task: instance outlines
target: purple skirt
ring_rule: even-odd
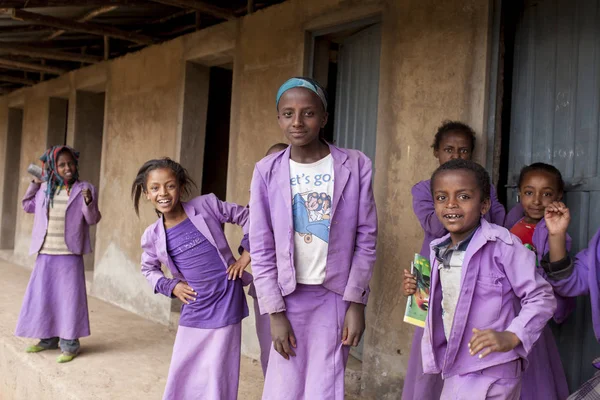
[[[542,333],[527,357],[529,364],[523,375],[522,383],[521,400],[535,400],[539,399],[550,400],[565,400],[569,395],[569,391],[565,375],[556,343],[551,329],[547,324]]]
[[[349,303],[343,300],[342,296],[317,285],[298,285],[293,293],[285,297],[286,313],[297,340],[296,356],[286,360],[273,349],[270,353],[262,400],[288,400],[344,399],[344,375],[349,353],[349,346],[342,346],[342,333],[345,316]]]
[[[59,337],[63,339],[75,339],[91,335],[90,334],[83,256],[79,255],[54,255],[38,254],[26,291],[16,329],[15,336],[34,338],[48,338]]]
[[[421,352],[421,345],[424,329],[416,327],[414,332],[411,350],[409,357],[409,363],[404,383],[402,394],[402,400],[436,400],[440,399],[443,386],[443,381],[440,374],[424,374],[423,370]]]
[[[241,322],[236,324],[214,329],[204,329],[179,326],[174,345],[170,368],[163,400],[237,400],[239,380],[241,347]]]
[[[272,347],[272,340],[270,330],[270,318],[268,314],[261,315],[259,308],[258,301],[255,297],[253,300],[254,305],[255,319],[256,330],[260,349],[260,360],[264,377],[266,374],[270,352]]]

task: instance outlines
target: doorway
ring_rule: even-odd
[[[20,165],[21,148],[23,121],[23,110],[18,108],[8,108],[8,120],[7,137],[4,161],[4,174],[3,208],[2,221],[0,235],[0,249],[14,249],[17,218],[19,199],[19,174],[14,173],[15,167]]]
[[[600,166],[598,162],[600,151],[600,30],[600,0],[525,0],[521,2],[503,2],[503,13],[506,53],[504,83],[504,107],[502,111],[502,150],[499,187],[506,187],[505,196],[508,210],[517,203],[517,179],[521,168],[536,161],[554,165],[560,170],[567,185],[564,199],[571,210],[571,223],[569,233],[573,240],[572,255],[587,246],[588,241],[600,226]],[[591,360],[600,354],[600,345],[596,340],[593,332],[589,297],[579,297],[576,311],[561,325],[552,324],[570,389],[574,390],[595,373]]]
[[[320,31],[312,32],[310,38],[310,56],[307,74],[317,80],[328,91],[328,107],[329,117],[325,132],[325,139],[339,147],[360,150],[374,162],[376,154],[376,143],[381,43],[381,25],[379,17],[358,21]],[[358,347],[351,347],[351,355],[362,361],[364,342],[364,334]]]

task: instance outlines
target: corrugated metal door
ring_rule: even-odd
[[[339,48],[334,133],[335,144],[340,147],[356,149],[361,151],[374,161],[375,157],[378,99],[379,75],[381,44],[381,26],[378,22],[344,39]],[[351,354],[362,361],[363,340],[361,340],[359,346],[351,349]]]
[[[360,150],[373,160],[375,159],[379,77],[380,56],[381,48],[381,24],[375,24],[345,39],[340,45],[338,62],[335,120],[334,125],[334,139],[337,145],[344,148],[351,148]]]
[[[515,49],[510,136],[509,167],[509,185],[516,183],[521,166],[537,161],[551,163],[561,171],[569,187],[565,197],[572,214],[572,221],[569,232],[573,238],[574,252],[586,247],[588,241],[600,226],[600,175],[598,157],[599,153],[600,81],[600,0],[526,0],[523,13],[517,26]],[[592,359],[600,355],[600,347],[593,335],[589,298],[580,298],[576,312],[562,325],[554,328],[570,387],[574,389],[593,374]],[[509,187],[507,195],[510,207],[516,203],[516,190]]]

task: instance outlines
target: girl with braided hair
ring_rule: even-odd
[[[78,169],[79,152],[67,146],[53,146],[39,158],[43,163],[43,177],[32,181],[22,201],[23,208],[28,213],[34,213],[34,219],[30,254],[38,253],[36,261],[25,295],[15,334],[21,337],[40,338],[38,344],[30,346],[25,351],[33,353],[60,347],[62,352],[56,361],[62,363],[72,361],[79,352],[79,338],[90,335],[83,255],[91,252],[89,227],[99,222],[102,217],[98,209],[96,188],[88,182],[79,180]]]

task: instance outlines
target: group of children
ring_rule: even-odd
[[[376,257],[377,217],[373,194],[371,161],[359,151],[339,148],[324,141],[323,130],[327,122],[327,94],[317,82],[307,78],[291,78],[280,87],[276,97],[277,120],[290,145],[275,144],[254,169],[249,207],[224,202],[211,194],[187,200],[195,184],[183,166],[167,158],[150,160],[140,168],[131,189],[136,213],[143,197],[154,207],[158,218],[142,235],[142,272],[156,293],[181,300],[183,304],[164,396],[168,400],[206,399],[223,400],[237,399],[241,346],[241,321],[249,314],[243,287],[250,284],[249,293],[253,298],[264,379],[263,399],[344,399],[344,373],[350,346],[357,346],[365,329],[365,307]],[[600,339],[600,308],[598,280],[600,234],[573,261],[568,255],[570,241],[566,233],[570,213],[561,201],[564,188],[560,172],[550,165],[536,163],[523,169],[519,182],[521,205],[506,216],[486,171],[471,160],[476,134],[465,124],[449,121],[435,135],[433,150],[441,165],[429,180],[418,183],[412,190],[414,210],[426,236],[420,253],[432,261],[429,310],[425,329],[416,329],[402,399],[565,399],[569,393],[548,320],[563,321],[573,307],[571,296],[592,293],[596,332]],[[15,334],[41,340],[26,351],[35,352],[61,347],[58,362],[69,362],[79,353],[79,337],[90,335],[82,255],[90,251],[89,227],[100,220],[95,187],[78,179],[76,150],[58,145],[43,154],[44,180],[33,180],[23,200],[24,211],[35,213],[31,252],[38,254]],[[234,257],[221,227],[228,222],[244,229],[238,259]],[[415,277],[404,271],[404,291],[408,296],[416,290]],[[253,276],[244,271],[251,261]],[[163,275],[162,264],[170,271],[170,277]]]

